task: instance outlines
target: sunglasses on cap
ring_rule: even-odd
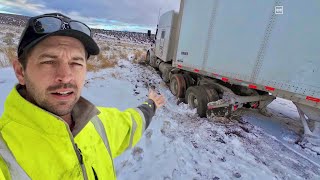
[[[91,30],[87,25],[79,21],[73,20],[66,16],[59,13],[53,13],[49,14],[44,14],[39,16],[31,17],[28,21],[24,30],[21,35],[17,50],[18,58],[25,52],[33,47],[38,43],[44,39],[50,36],[67,36],[75,38],[81,41],[89,55],[95,55],[99,54],[99,48],[95,41],[93,40]]]
[[[46,15],[44,15],[33,20],[33,27],[35,32],[40,34],[44,34],[51,33],[57,31],[66,29],[70,29],[77,30],[91,36],[91,29],[85,24],[81,22],[74,20],[72,20],[63,16],[55,15],[55,16],[48,14]]]

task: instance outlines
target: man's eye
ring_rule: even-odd
[[[54,64],[54,61],[44,61],[42,62],[40,63],[42,64]]]
[[[79,63],[74,63],[76,62],[72,63],[72,65],[83,66],[83,64]]]

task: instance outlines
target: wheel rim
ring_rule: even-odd
[[[171,92],[172,90],[173,95],[177,95],[177,91],[178,87],[177,80],[176,79],[172,79],[170,86]]]
[[[196,97],[194,97],[193,102],[196,109],[198,106],[198,101]]]
[[[193,93],[190,93],[188,97],[188,103],[191,108],[197,108],[198,106],[198,101],[196,97]]]

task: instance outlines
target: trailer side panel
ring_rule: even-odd
[[[209,20],[211,16],[211,10],[214,5],[214,1],[210,0],[204,0],[200,2],[196,1],[185,0],[183,10],[184,12],[181,21],[180,33],[179,38],[177,54],[177,61],[186,64],[191,64],[196,67],[201,67],[203,62],[203,53],[205,48],[209,25]]]
[[[204,75],[212,74],[241,80],[253,85],[250,87],[263,87],[263,89],[273,91],[278,89],[286,93],[294,93],[295,97],[291,96],[286,98],[293,100],[300,98],[318,103],[320,96],[320,47],[318,44],[320,41],[320,25],[317,21],[320,16],[320,2],[316,0],[310,0],[306,1],[294,0],[254,1],[256,0],[239,1],[225,0],[204,0],[200,2],[193,0],[184,0],[183,11],[177,51],[176,60],[173,64],[176,67],[183,67]],[[280,6],[282,11],[276,13]],[[282,97],[287,96],[283,94]]]
[[[258,70],[255,78],[257,84],[272,86],[276,88],[300,94],[316,97],[320,97],[320,25],[319,21],[320,13],[320,1],[312,0],[305,1],[293,0],[282,1],[283,8],[283,14],[277,17],[276,24],[269,39],[269,43],[262,62]]]

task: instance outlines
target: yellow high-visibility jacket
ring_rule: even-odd
[[[116,179],[115,170],[113,164],[113,159],[129,148],[135,145],[139,140],[155,112],[155,106],[152,100],[149,100],[137,108],[130,108],[122,112],[114,108],[110,108],[96,107],[82,97],[79,100],[72,111],[72,115],[75,125],[71,132],[67,123],[57,116],[49,112],[44,110],[24,99],[20,94],[19,85],[11,91],[6,100],[4,106],[4,111],[0,120],[0,180],[5,179],[10,179],[59,180],[97,179],[108,180]]]

